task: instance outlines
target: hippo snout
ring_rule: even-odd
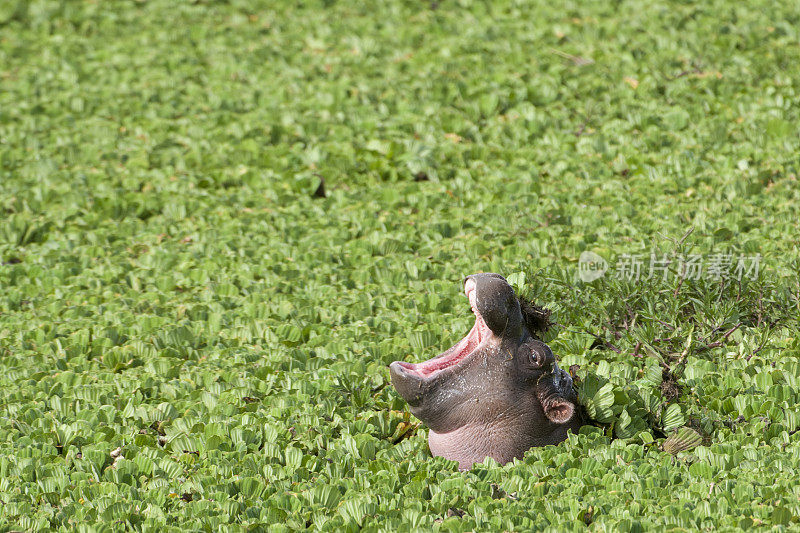
[[[392,384],[403,399],[412,407],[416,407],[422,403],[423,391],[423,380],[413,370],[411,364],[400,361],[395,361],[389,365]]]

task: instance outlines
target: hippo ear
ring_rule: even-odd
[[[552,325],[550,321],[551,310],[537,305],[535,303],[524,296],[520,295],[518,298],[524,321],[532,335],[537,339],[541,339]]]
[[[575,404],[560,396],[553,396],[543,403],[544,412],[548,419],[554,423],[561,424],[565,423],[571,419],[575,410]]]

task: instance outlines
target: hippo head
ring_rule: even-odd
[[[557,443],[566,439],[567,430],[577,431],[581,423],[576,412],[576,397],[570,376],[559,367],[550,348],[532,335],[513,289],[503,277],[497,274],[475,274],[465,278],[464,289],[476,318],[474,326],[465,337],[444,353],[427,361],[415,364],[397,361],[389,365],[392,383],[400,395],[408,402],[411,412],[429,427],[429,444],[432,454],[457,461],[461,469],[468,469],[488,456],[503,464],[524,454],[530,447]]]

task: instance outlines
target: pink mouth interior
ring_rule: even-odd
[[[424,362],[416,364],[402,362],[401,365],[406,369],[425,377],[456,364],[472,353],[488,337],[490,330],[477,310],[476,305],[475,282],[469,279],[465,285],[465,292],[469,299],[472,310],[476,318],[475,323],[469,333],[453,347],[439,356]]]

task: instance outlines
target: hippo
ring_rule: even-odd
[[[493,272],[469,275],[464,281],[464,290],[475,317],[475,324],[467,335],[444,353],[422,363],[393,362],[390,366],[392,385],[409,406],[412,414],[428,426],[430,453],[458,462],[462,471],[490,456],[502,465],[521,456],[532,447],[558,443],[566,439],[568,431],[576,432],[582,424],[571,377],[559,367],[551,349],[535,336],[535,322],[530,315],[531,303],[519,299],[504,277]]]

